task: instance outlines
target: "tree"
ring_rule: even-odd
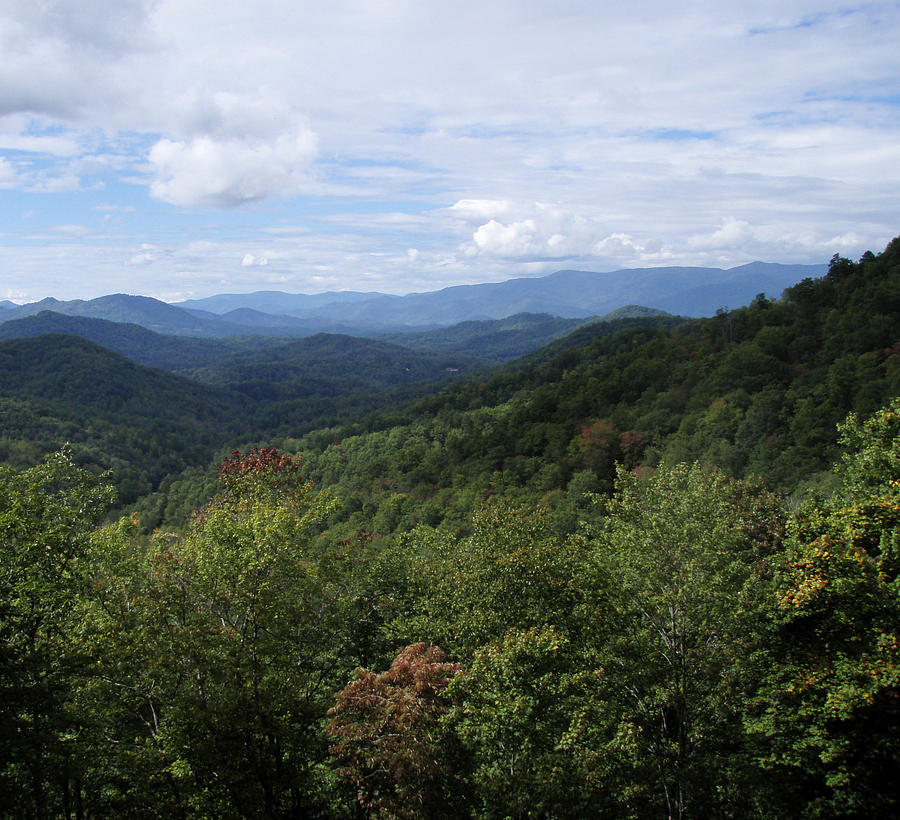
[[[418,599],[414,612],[395,625],[400,634],[433,639],[465,664],[481,646],[504,636],[509,629],[522,629],[549,624],[568,624],[581,615],[579,582],[589,558],[584,543],[562,541],[554,535],[547,510],[518,507],[506,500],[486,504],[474,517],[472,536],[461,538],[420,527],[402,540],[409,555],[408,562],[417,566],[414,580]]]
[[[894,816],[899,808],[893,781],[900,764],[900,627],[900,398],[864,421],[852,414],[840,427],[842,443],[850,449],[837,469],[842,482],[840,490],[827,502],[807,505],[792,524],[788,546],[780,566],[772,615],[774,628],[767,655],[769,674],[748,718],[748,726],[762,739],[765,758],[771,771],[792,785],[785,792],[795,815],[861,817]]]
[[[76,811],[80,795],[77,761],[73,761],[71,738],[77,727],[67,709],[84,666],[83,649],[72,642],[73,612],[86,582],[89,535],[115,497],[112,489],[97,477],[75,466],[67,450],[49,456],[42,464],[18,473],[0,466],[0,695],[0,789],[6,804],[0,804],[0,812],[34,817],[67,816]]]
[[[442,721],[463,748],[473,816],[521,818],[529,817],[582,818],[614,810],[605,774],[588,764],[578,738],[586,704],[596,686],[595,675],[585,667],[582,651],[559,629],[549,626],[513,631],[477,651],[471,665],[452,680],[447,691],[452,706]]]
[[[443,652],[437,647],[419,643],[408,646],[398,654],[387,671],[377,674],[361,668],[356,671],[357,679],[348,684],[337,696],[326,731],[334,741],[331,752],[339,759],[341,776],[354,788],[358,807],[372,816],[394,818],[457,817],[458,799],[454,799],[450,784],[453,778],[451,758],[440,731],[439,720],[448,708],[441,697],[448,684],[460,670],[460,664],[446,662]]]
[[[148,752],[155,756],[156,780],[168,785],[180,810],[220,817],[297,817],[327,799],[327,774],[321,767],[327,753],[317,725],[347,667],[340,638],[339,585],[328,573],[330,558],[311,549],[315,529],[330,511],[333,502],[304,479],[299,459],[266,449],[234,454],[220,467],[221,492],[197,514],[183,538],[160,535],[134,567],[127,527],[105,539],[119,542],[117,562],[98,591],[94,630],[104,675],[92,697],[117,702],[119,713],[133,715],[122,728],[129,734],[142,727]],[[131,760],[139,769],[147,760]]]
[[[620,469],[614,497],[607,503],[607,518],[594,539],[598,559],[610,582],[611,610],[598,641],[598,722],[592,729],[605,765],[618,774],[622,814],[644,816],[665,812],[669,818],[737,813],[747,798],[740,785],[750,767],[743,744],[736,692],[740,689],[741,666],[754,647],[766,560],[777,547],[784,518],[778,502],[757,485],[731,481],[718,471],[680,464],[641,476]]]

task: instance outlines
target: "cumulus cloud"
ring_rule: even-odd
[[[535,275],[547,272],[567,259],[579,260],[578,264],[600,270],[636,264],[669,264],[674,256],[672,248],[656,236],[643,231],[641,237],[624,230],[608,230],[609,217],[601,214],[586,215],[575,210],[545,203],[510,204],[507,210],[522,218],[502,222],[493,218],[478,226],[472,235],[472,241],[463,245],[464,254],[469,257],[490,258],[515,262]]]
[[[221,92],[204,95],[195,90],[180,97],[174,105],[183,135],[177,137],[163,136],[151,147],[148,157],[153,175],[149,190],[156,198],[180,206],[232,207],[269,198],[291,196],[300,192],[309,181],[308,168],[317,155],[317,138],[302,116],[276,95],[268,93],[243,94]]]
[[[799,260],[823,263],[835,253],[858,257],[864,250],[879,250],[890,240],[890,234],[869,238],[858,231],[848,231],[836,234],[829,231],[828,227],[808,227],[800,223],[785,222],[777,224],[763,220],[757,221],[726,217],[718,228],[699,232],[685,238],[675,251],[683,256],[686,252],[691,254],[692,263],[729,267],[750,260],[774,261]]]
[[[701,247],[713,250],[728,248],[738,248],[743,246],[754,238],[754,230],[747,221],[728,216],[724,221],[721,227],[709,234],[692,237],[689,243],[695,247]]]
[[[566,208],[542,203],[527,205],[514,205],[505,202],[503,211],[519,215],[519,219],[504,221],[492,218],[477,227],[466,249],[468,256],[481,254],[525,261],[535,259],[557,259],[588,256],[603,248],[604,234],[601,220]]]
[[[167,138],[160,139],[150,150],[149,158],[154,174],[150,189],[153,196],[171,204],[189,206],[231,207],[272,197],[293,195],[301,191],[307,179],[307,169],[316,153],[316,138],[310,130],[302,130],[294,133],[281,135],[269,140],[221,139],[203,136],[177,142]]]
[[[595,256],[612,256],[616,257],[641,255],[647,252],[654,254],[660,251],[659,246],[650,247],[640,244],[631,236],[623,232],[616,232],[595,242],[591,250]]]
[[[534,255],[540,252],[544,244],[538,234],[538,227],[535,221],[530,219],[508,224],[504,224],[493,219],[480,226],[473,235],[473,241],[478,249],[485,252],[502,256],[514,257]]]
[[[267,256],[258,256],[248,253],[243,256],[241,264],[244,267],[253,267],[268,266],[269,261]]]

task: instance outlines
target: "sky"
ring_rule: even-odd
[[[174,300],[269,289],[300,293],[348,290],[406,293],[576,269],[599,271],[673,265],[731,267],[751,261],[824,264],[835,252],[856,260],[865,250],[880,251],[900,228],[900,2],[745,0],[739,3],[581,0],[327,0],[0,0],[0,300],[73,299],[123,292]]]

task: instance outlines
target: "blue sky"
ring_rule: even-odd
[[[429,2],[425,0],[335,0],[326,4],[280,0],[2,0],[0,15],[0,299],[89,298],[113,292],[141,293],[172,301],[218,293],[273,289],[308,293],[345,289],[401,293],[550,273],[563,267],[597,270],[684,264],[729,267],[754,260],[822,263],[836,252],[855,258],[868,249],[879,251],[900,227],[900,4],[749,0],[738,4],[703,2]]]

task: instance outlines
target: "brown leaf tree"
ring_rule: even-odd
[[[398,654],[387,671],[378,673],[358,668],[357,677],[338,694],[335,705],[329,712],[332,719],[326,730],[335,741],[331,751],[339,759],[342,775],[356,789],[357,809],[365,816],[384,818],[402,818],[435,817],[450,813],[453,801],[447,798],[453,769],[438,720],[448,710],[440,695],[460,669],[460,664],[446,662],[444,653],[435,646],[418,643],[407,647]]]

